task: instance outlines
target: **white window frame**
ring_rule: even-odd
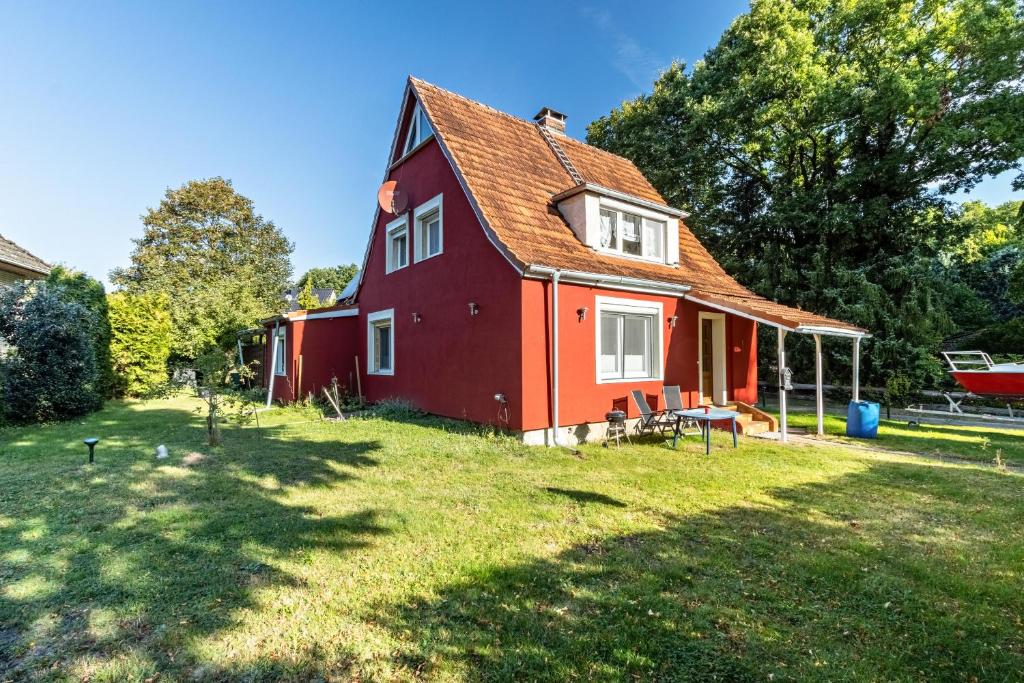
[[[414,209],[414,237],[415,241],[414,248],[414,261],[418,262],[441,255],[444,249],[443,194],[439,194]],[[439,224],[438,252],[428,255],[427,250],[429,246],[429,237],[427,233],[427,223],[423,219],[436,213]]]
[[[275,368],[274,372],[275,376],[287,376],[287,369],[286,365],[287,357],[287,327],[282,326],[277,329],[277,345],[276,350],[281,359],[274,358]]]
[[[727,379],[726,317],[724,313],[712,312],[700,312],[698,316],[698,393],[701,400],[706,396],[710,396],[713,403],[723,405],[728,403],[727,395],[729,390]],[[705,319],[712,320],[712,387],[709,389],[703,386],[704,380],[703,355],[703,323]]]
[[[595,303],[594,327],[595,331],[595,362],[596,380],[598,384],[631,382],[662,381],[664,370],[664,329],[666,324],[663,313],[663,306],[661,302],[610,297],[596,296]],[[646,316],[652,317],[651,377],[609,377],[604,375],[601,368],[602,350],[602,340],[601,335],[602,317],[604,312]],[[620,338],[620,358],[622,353],[622,341]]]
[[[404,268],[409,265],[409,248],[410,244],[408,225],[408,218],[407,213],[389,223],[385,226],[386,270],[388,274]],[[404,236],[406,241],[405,250],[405,263],[401,265],[397,265],[392,261],[393,248],[392,244],[395,238],[400,235]]]
[[[599,203],[598,222],[602,211],[610,211],[616,215],[616,237],[614,245],[604,246],[600,244],[600,221],[597,226],[599,251],[626,258],[666,264],[666,256],[668,248],[668,233],[669,217],[647,209],[610,199],[602,198]],[[641,253],[638,255],[626,253],[622,248],[624,223],[623,214],[629,214],[640,218],[640,241]],[[648,221],[661,223],[660,248],[661,253],[655,256],[645,255],[644,224]]]
[[[385,309],[367,315],[367,375],[390,376],[395,375],[395,322],[394,309]],[[374,354],[374,331],[376,324],[384,320],[388,321],[390,326],[389,345],[390,369],[375,369],[376,361]]]
[[[403,147],[402,157],[409,155],[434,136],[433,129],[426,115],[418,101],[417,101],[411,118]],[[429,135],[421,136],[421,122],[426,122],[430,130]]]

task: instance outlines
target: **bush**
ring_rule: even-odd
[[[98,390],[98,376],[91,332],[95,324],[92,314],[80,304],[64,300],[57,290],[51,290],[44,284],[20,284],[0,293],[0,333],[12,347],[0,361],[3,379],[1,412],[6,420],[13,423],[26,423],[67,419],[98,409],[103,402]]]
[[[137,397],[145,395],[164,385],[168,377],[168,359],[170,354],[172,337],[172,326],[167,294],[153,292],[138,294],[115,292],[108,296],[111,331],[111,355],[114,372],[114,389],[117,395]]]
[[[110,350],[111,334],[106,293],[103,284],[99,281],[83,273],[58,265],[52,269],[46,281],[50,291],[57,293],[66,301],[78,303],[92,313],[92,323],[90,327],[98,376],[97,387],[101,400],[113,396],[114,381]]]

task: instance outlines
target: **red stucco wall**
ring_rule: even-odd
[[[699,405],[698,348],[698,314],[703,308],[693,303],[669,297],[597,289],[583,286],[561,283],[559,287],[560,327],[560,425],[602,421],[606,412],[614,408],[625,408],[631,418],[639,414],[628,393],[636,388],[645,391],[653,407],[662,407],[662,385],[680,385],[686,407]],[[661,303],[663,311],[663,359],[665,369],[663,380],[598,383],[596,375],[596,296],[601,296]],[[551,425],[550,384],[552,373],[550,358],[551,282],[524,279],[522,287],[524,412],[522,429],[527,430],[542,429]],[[756,371],[756,325],[751,321],[733,316],[726,316],[726,381],[729,399],[753,403],[757,396]],[[588,308],[586,319],[580,322],[577,311],[584,307]],[[679,317],[674,329],[669,326],[668,319],[672,314]]]
[[[358,353],[358,316],[349,317],[290,321],[284,325],[286,332],[286,375],[274,377],[274,398],[288,402],[310,393],[320,395],[322,387],[329,386],[333,377],[337,377],[339,383],[355,394],[354,377],[355,357]],[[270,370],[272,343],[268,343],[264,361],[268,374]],[[273,325],[268,325],[268,338],[272,340]]]
[[[410,228],[415,207],[443,193],[443,254],[414,263],[415,232],[411,229],[409,266],[386,275],[384,227],[396,217],[382,212],[374,228],[374,237],[358,299],[360,314],[358,335],[364,391],[370,402],[399,397],[430,413],[485,423],[498,423],[498,405],[493,398],[496,393],[507,394],[511,429],[520,429],[521,397],[520,336],[520,279],[514,268],[487,239],[467,198],[436,141],[429,142],[390,174],[409,195]],[[395,372],[393,376],[368,375],[367,315],[394,308]],[[468,303],[477,303],[479,315],[470,316]],[[419,324],[412,321],[413,312],[421,314]]]

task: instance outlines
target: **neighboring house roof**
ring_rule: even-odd
[[[551,198],[584,182],[670,209],[659,193],[631,161],[562,135],[556,138],[579,177],[574,178],[553,151],[537,124],[499,111],[411,76],[408,84],[430,119],[436,138],[463,183],[494,243],[521,272],[532,266],[641,279],[690,287],[693,299],[715,298],[722,307],[726,301],[738,312],[786,327],[819,326],[862,332],[859,327],[770,302],[742,286],[724,270],[680,219],[679,224],[680,263],[677,267],[666,264],[648,263],[599,253],[579,241]]]
[[[320,306],[324,306],[333,305],[336,300],[334,288],[313,288],[312,292],[314,296],[320,302]],[[298,300],[300,292],[298,289],[289,289],[284,294],[284,298],[288,306],[285,312],[291,312],[301,310]]]
[[[7,270],[28,276],[46,276],[51,270],[50,265],[18,245],[0,235],[0,270]]]

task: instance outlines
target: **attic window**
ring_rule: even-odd
[[[600,211],[600,244],[602,249],[627,256],[660,261],[664,261],[664,250],[666,223],[614,208],[602,207]]]
[[[425,113],[418,102],[411,118],[407,136],[403,150],[403,156],[408,154],[433,135],[433,131]]]

